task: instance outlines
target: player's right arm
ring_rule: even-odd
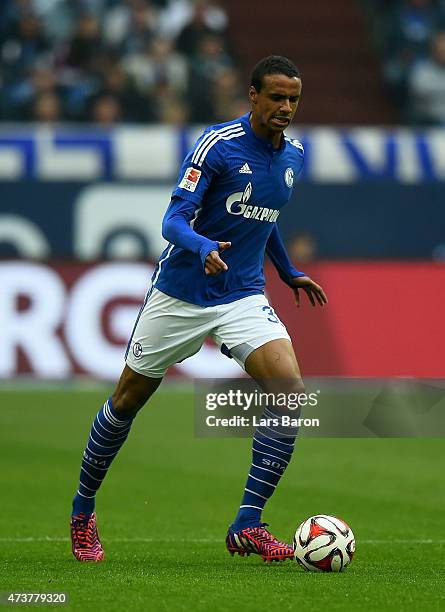
[[[171,201],[163,220],[162,225],[162,235],[169,242],[199,255],[206,274],[211,275],[217,274],[228,269],[227,264],[219,257],[219,252],[231,247],[231,242],[221,242],[209,240],[205,237],[198,234],[191,228],[190,224],[196,213],[197,205],[178,197],[174,197]]]
[[[226,264],[219,255],[221,251],[232,246],[227,242],[212,241],[196,233],[190,225],[201,207],[203,198],[212,180],[221,173],[224,167],[224,160],[213,132],[207,129],[186,157],[180,171],[178,184],[173,192],[171,201],[163,220],[162,227],[163,237],[171,243],[184,249],[199,255],[205,273],[212,275],[228,269]]]
[[[220,258],[219,253],[231,246],[231,242],[219,242],[219,247],[218,251],[215,250],[210,252],[205,261],[205,274],[210,275],[215,275],[223,271],[229,270],[227,264]]]

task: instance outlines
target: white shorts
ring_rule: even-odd
[[[202,346],[206,337],[211,337],[226,355],[233,357],[243,368],[248,355],[255,349],[272,340],[283,338],[291,341],[286,329],[277,316],[264,295],[251,295],[228,304],[206,307],[191,304],[169,296],[154,288],[149,294],[140,312],[127,348],[126,363],[133,370],[145,376],[156,378],[162,377],[170,366],[182,361],[198,352]]]

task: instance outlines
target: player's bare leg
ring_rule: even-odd
[[[71,529],[72,551],[78,561],[97,562],[104,560],[104,552],[99,537],[94,509],[96,494],[107,473],[109,466],[127,438],[134,417],[160,385],[162,378],[149,378],[133,371],[126,365],[114,392],[101,409],[95,419],[84,454],[81,468],[79,488],[73,502],[73,513],[71,519]]]
[[[284,435],[282,428],[270,427],[259,427],[255,433],[253,443],[253,459],[239,512],[227,535],[226,546],[231,554],[237,553],[241,555],[253,553],[260,554],[265,561],[282,560],[293,557],[293,547],[278,540],[265,529],[266,524],[261,522],[261,513],[266,502],[273,493],[292,456],[296,432],[291,431]],[[298,364],[291,343],[285,339],[277,339],[267,343],[252,352],[246,359],[245,368],[249,375],[257,381],[267,393],[302,393],[304,389]],[[275,413],[267,408],[264,416],[274,417],[278,413],[274,406]]]
[[[285,388],[287,392],[295,392],[300,393],[304,391],[304,386],[299,367],[291,342],[285,339],[277,339],[271,341],[256,349],[246,358],[245,369],[250,376],[261,384],[265,391],[272,391]]]
[[[112,397],[114,410],[123,418],[134,417],[137,413],[145,404],[161,384],[163,378],[149,378],[134,371],[126,365],[125,366]]]

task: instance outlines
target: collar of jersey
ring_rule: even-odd
[[[278,154],[282,152],[286,146],[286,142],[283,134],[282,141],[279,148],[275,149],[271,141],[267,139],[261,137],[254,133],[249,120],[251,113],[249,112],[241,117],[241,121],[243,125],[246,134],[251,141],[258,145],[259,144],[268,151],[272,154]]]

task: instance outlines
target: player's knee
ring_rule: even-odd
[[[150,386],[138,384],[137,380],[134,381],[128,378],[123,380],[122,377],[112,397],[113,407],[117,414],[123,417],[134,417],[137,413],[146,403],[154,391]]]
[[[138,393],[135,389],[127,388],[123,390],[117,389],[116,390],[112,397],[113,408],[117,414],[123,417],[134,417],[137,413],[144,405],[149,398],[145,395]]]
[[[299,394],[303,394],[306,392],[306,388],[304,383],[302,379],[300,378],[295,378],[291,383],[292,389],[291,393]]]
[[[305,386],[301,379],[289,379],[281,388],[281,391],[278,397],[280,397],[280,403],[282,402],[281,398],[284,394],[286,398],[286,402],[282,404],[282,410],[277,405],[276,409],[278,412],[283,411],[287,414],[289,409],[295,411],[294,416],[298,417],[301,411],[300,402],[301,395],[305,393]]]
[[[295,376],[278,382],[279,387],[281,393],[296,395],[300,394],[305,393],[305,387],[304,383],[301,378]]]
[[[123,417],[133,417],[145,404],[161,383],[161,378],[157,379],[149,378],[137,373],[127,366],[125,366],[116,388],[112,397],[113,407],[116,412]]]

